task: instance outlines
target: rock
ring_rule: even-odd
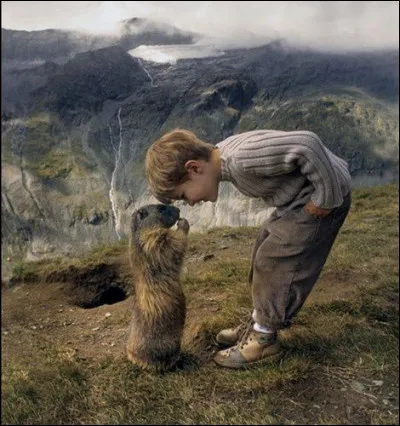
[[[237,235],[233,233],[225,233],[227,234],[223,234],[222,237],[225,238],[238,239]]]
[[[364,393],[365,389],[365,386],[361,383],[357,381],[352,381],[350,384],[351,388],[357,392],[362,393]]]
[[[92,225],[96,225],[100,223],[101,221],[101,216],[96,213],[98,212],[96,212],[90,216],[88,220],[88,223]]]

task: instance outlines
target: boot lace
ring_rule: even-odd
[[[252,317],[252,310],[249,314],[248,311],[244,317],[242,317],[241,322],[239,326],[239,336],[237,345],[234,346],[225,350],[226,357],[227,355],[228,357],[232,350],[236,350],[239,346],[241,350],[247,343],[247,338],[250,333],[253,329],[254,321]]]

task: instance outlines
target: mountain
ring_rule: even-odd
[[[116,45],[121,47],[125,50],[130,50],[144,44],[152,45],[157,44],[191,44],[201,36],[193,32],[183,31],[164,23],[142,18],[132,18],[119,22],[114,35],[95,35],[85,32],[65,30],[50,29],[35,31],[25,31],[11,30],[2,28],[2,60],[7,62],[7,66],[22,67],[40,61],[47,61],[64,62],[78,53]]]
[[[51,75],[46,85],[32,92],[32,101],[35,110],[39,112],[43,110],[51,111],[61,118],[64,123],[68,123],[76,117],[81,121],[85,115],[89,117],[93,114],[99,113],[105,100],[123,99],[149,80],[147,75],[136,59],[131,56],[118,46],[114,46],[77,54],[74,59],[68,62]]]
[[[50,61],[23,69],[8,68],[2,79],[2,238],[3,256],[38,259],[62,253],[71,256],[84,252],[95,244],[111,242],[127,235],[131,212],[140,205],[156,200],[149,195],[144,177],[143,162],[147,147],[162,134],[177,127],[192,129],[203,140],[215,143],[237,132],[262,128],[286,130],[304,129],[315,131],[332,151],[348,161],[355,185],[375,184],[395,180],[398,175],[398,68],[398,51],[386,51],[337,54],[291,48],[282,39],[258,48],[227,50],[219,56],[178,60],[173,64],[144,61],[127,53],[132,46],[110,46],[78,53],[65,62]],[[247,199],[228,184],[222,183],[218,201],[191,208],[178,203],[194,230],[224,225],[258,225],[271,213],[261,200]],[[132,25],[147,27],[145,22],[127,20],[125,24],[130,35]]]

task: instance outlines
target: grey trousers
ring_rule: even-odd
[[[253,318],[262,326],[277,330],[288,327],[302,306],[317,280],[325,263],[337,235],[346,217],[351,205],[351,197],[349,193],[344,199],[342,205],[336,208],[325,218],[319,218],[308,213],[302,205],[278,217],[274,212],[264,223],[256,240],[253,250],[251,268],[249,278],[252,294],[254,311]]]

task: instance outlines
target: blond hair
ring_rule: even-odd
[[[172,193],[177,185],[184,183],[187,179],[188,172],[185,167],[186,162],[190,160],[202,160],[209,161],[212,151],[216,148],[212,144],[204,142],[196,137],[194,133],[190,131],[182,129],[176,129],[164,135],[152,144],[147,151],[145,164],[146,172],[146,178],[152,193],[158,200],[164,203],[170,203]]]

